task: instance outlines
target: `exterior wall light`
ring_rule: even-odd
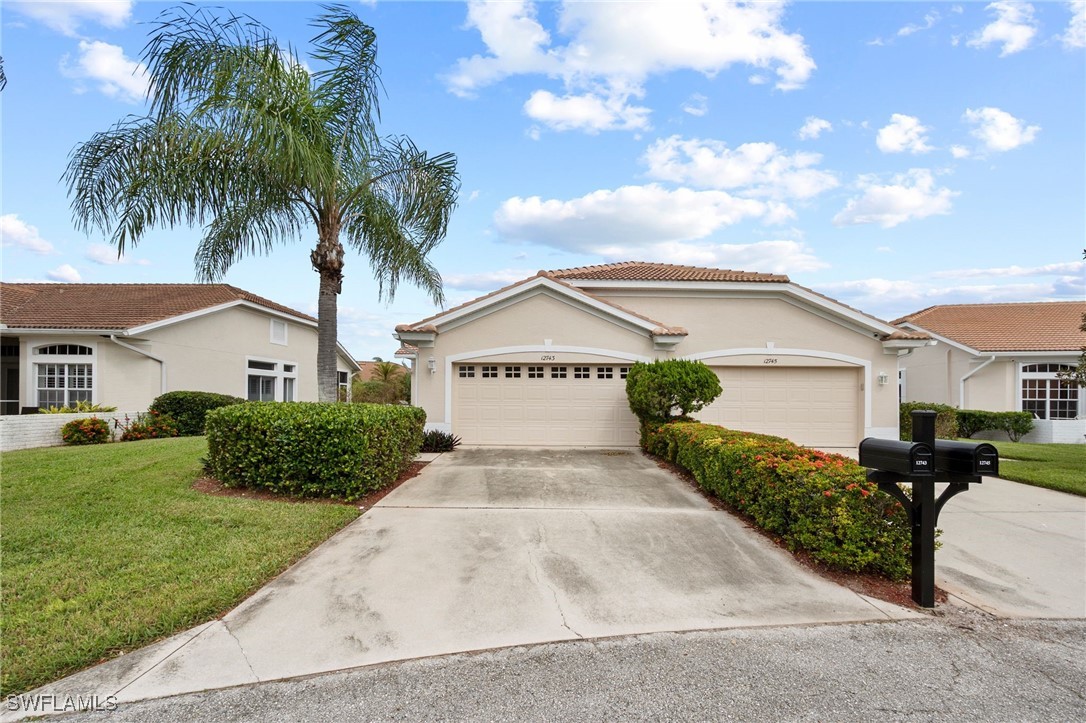
[[[436,359],[431,355],[428,359],[427,364],[429,370],[431,374],[436,374]]]
[[[880,372],[877,377],[877,381],[879,385],[884,385],[888,384],[889,378],[888,374],[885,372]]]

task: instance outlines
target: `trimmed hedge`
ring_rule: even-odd
[[[820,561],[843,570],[875,572],[897,581],[910,575],[910,530],[906,510],[890,496],[878,493],[877,485],[866,481],[866,471],[850,458],[805,448],[778,437],[741,432],[696,422],[645,425],[645,451],[667,459],[690,472],[701,487],[751,517],[759,527],[781,538],[791,550],[803,549]]]
[[[959,436],[958,421],[958,409],[948,405],[925,402],[907,402],[900,404],[900,439],[906,441],[912,441],[912,424],[911,411],[916,410],[931,410],[937,412],[935,427],[936,439],[954,439]]]
[[[1028,412],[993,412],[982,410],[957,410],[957,416],[959,435],[969,438],[982,431],[1002,431],[1007,433],[1010,441],[1017,442],[1034,428],[1033,415]]]
[[[245,399],[228,395],[201,391],[173,391],[159,396],[151,404],[148,410],[171,417],[177,424],[180,436],[191,436],[205,434],[205,416],[208,411],[225,406],[247,402]]]
[[[709,367],[699,361],[673,359],[655,361],[651,363],[636,362],[630,369],[626,381],[626,394],[631,411],[642,421],[663,421],[677,416],[685,417],[700,410],[714,401],[723,392],[718,377]],[[673,413],[677,408],[678,414]]]
[[[298,496],[334,497],[352,501],[391,484],[412,461],[421,448],[425,414],[421,408],[395,405],[254,402],[215,409],[207,414],[208,470],[226,486],[256,488]]]

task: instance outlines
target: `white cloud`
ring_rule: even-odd
[[[678,70],[692,70],[710,77],[738,63],[776,74],[778,90],[801,88],[816,67],[799,34],[787,32],[781,25],[785,7],[780,3],[744,3],[728,0],[693,3],[631,3],[618,10],[610,3],[565,2],[558,6],[556,31],[567,43],[555,42],[539,20],[536,5],[526,1],[491,3],[474,0],[469,3],[466,27],[478,30],[487,52],[460,59],[445,79],[451,93],[470,98],[482,88],[514,75],[537,74],[562,80],[565,96],[537,89],[529,100],[537,112],[558,115],[557,122],[583,130],[646,128],[647,109],[627,106],[629,97],[643,97],[645,81],[651,76]],[[570,121],[588,112],[593,120]],[[581,107],[591,102],[593,109]]]
[[[973,278],[977,277],[988,278],[1010,277],[1065,276],[1082,275],[1086,270],[1086,261],[1073,261],[1056,263],[1030,267],[1023,267],[1015,265],[1004,267],[964,269],[942,271],[932,274],[937,278]]]
[[[5,247],[13,247],[25,249],[39,255],[48,255],[56,253],[53,244],[41,237],[38,228],[28,224],[18,218],[18,214],[13,213],[0,216],[0,244]]]
[[[74,267],[69,264],[63,264],[51,270],[46,273],[47,278],[52,281],[74,283],[81,281],[81,275]]]
[[[933,149],[928,145],[926,135],[929,129],[920,124],[918,117],[895,113],[891,117],[890,123],[879,130],[876,139],[877,146],[883,153],[898,153],[907,151],[913,154],[925,153]]]
[[[813,116],[808,116],[804,124],[797,133],[800,140],[810,140],[819,138],[822,132],[827,131],[832,132],[833,128],[831,123],[824,119]]]
[[[1071,49],[1086,48],[1086,0],[1072,0],[1067,3],[1071,16],[1066,31],[1060,37],[1065,47]]]
[[[96,83],[98,90],[108,96],[129,103],[140,103],[145,99],[148,87],[148,78],[143,65],[126,57],[121,47],[98,41],[79,41],[79,58],[73,63],[67,54],[61,59],[60,70],[65,76],[78,80],[86,80]]]
[[[994,44],[1002,44],[1000,56],[1004,57],[1024,50],[1028,48],[1037,32],[1037,24],[1034,17],[1034,9],[1032,4],[999,0],[988,5],[985,9],[995,15],[995,19],[974,35],[966,42],[969,47],[984,48]]]
[[[444,287],[461,290],[489,291],[506,286],[515,282],[535,275],[538,270],[518,269],[504,269],[494,271],[465,274],[452,274],[443,276]]]
[[[793,240],[769,240],[748,244],[727,244],[668,242],[637,247],[620,243],[601,248],[597,252],[607,261],[615,262],[633,259],[703,266],[768,273],[794,273],[816,271],[827,268],[828,264],[817,257],[807,245]]]
[[[613,190],[601,190],[570,200],[513,197],[505,201],[495,214],[494,223],[499,233],[508,240],[536,243],[564,250],[599,253],[603,249],[615,244],[631,247],[641,247],[660,243],[701,239],[720,229],[748,219],[761,219],[767,222],[774,222],[790,217],[788,211],[777,205],[756,200],[738,198],[722,191],[667,190],[655,184],[643,186],[626,186]]]
[[[119,28],[124,26],[130,17],[133,4],[131,0],[34,0],[20,1],[10,2],[10,6],[20,12],[41,22],[52,29],[69,36],[76,37],[80,25],[86,21],[92,21],[110,28]]]
[[[966,147],[959,145],[954,145],[950,147],[950,152],[955,159],[963,159],[968,157],[971,155],[971,151]]]
[[[812,167],[822,160],[821,154],[804,152],[787,153],[772,143],[745,143],[733,150],[721,141],[671,137],[656,141],[647,149],[642,159],[649,169],[647,174],[654,179],[691,184],[703,188],[735,190],[742,195],[757,197],[807,199],[837,186],[839,181],[831,174]]]
[[[471,191],[467,199],[468,204],[469,203],[473,202],[478,199],[480,195],[480,190],[476,189]]]
[[[642,130],[648,128],[649,108],[628,104],[629,95],[614,94],[604,97],[591,93],[558,97],[546,90],[536,90],[524,105],[524,111],[530,117],[557,131],[579,130],[594,134],[604,130]]]
[[[702,117],[708,112],[707,97],[698,93],[693,93],[687,101],[682,104],[681,108],[684,112],[697,117]]]
[[[987,150],[999,152],[1008,151],[1032,142],[1041,128],[1035,125],[1026,126],[1023,121],[1000,109],[991,106],[978,109],[967,109],[963,116],[964,120],[975,126],[970,132],[975,137],[981,141]]]
[[[920,219],[933,215],[944,215],[950,212],[952,205],[951,200],[959,193],[946,188],[935,188],[935,181],[930,169],[912,169],[905,174],[896,175],[890,185],[880,185],[873,176],[861,176],[858,183],[863,192],[862,196],[849,200],[845,208],[833,218],[833,223],[838,226],[876,223],[885,228],[891,228],[909,220]]]
[[[85,256],[86,259],[96,264],[103,265],[121,265],[132,264],[144,266],[150,265],[150,261],[146,259],[136,259],[126,256],[118,257],[116,249],[106,244],[91,244],[87,249]]]
[[[900,28],[897,32],[897,36],[907,36],[922,31],[930,29],[937,23],[941,16],[937,11],[933,10],[924,15],[924,22],[922,25],[918,24],[909,24]]]

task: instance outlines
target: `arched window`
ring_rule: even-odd
[[[94,348],[85,345],[62,343],[38,346],[33,349],[33,357],[49,357],[34,364],[37,400],[37,407],[42,408],[71,406],[80,401],[93,402],[94,392]]]
[[[1079,388],[1074,382],[1059,378],[1058,373],[1074,370],[1070,365],[1051,363],[1024,364],[1021,368],[1022,398],[1022,411],[1031,412],[1037,419],[1076,419],[1079,415]]]

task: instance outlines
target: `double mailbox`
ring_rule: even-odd
[[[859,444],[859,464],[865,467],[883,470],[909,477],[930,477],[938,473],[973,476],[989,475],[994,476],[998,474],[998,454],[995,447],[990,444],[935,440],[934,446],[924,443],[872,438],[866,438]]]

